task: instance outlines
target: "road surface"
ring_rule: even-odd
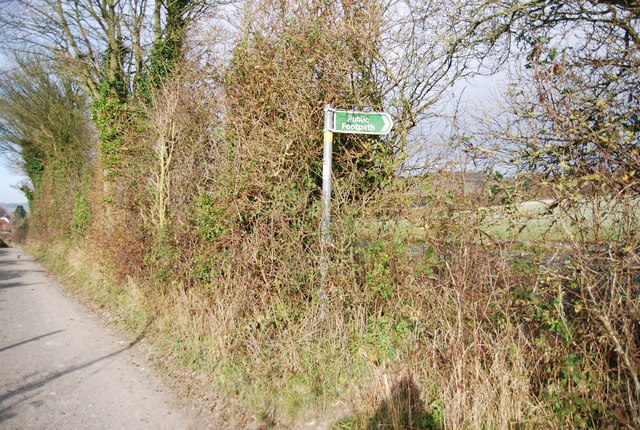
[[[122,340],[108,328],[102,325],[97,317],[64,295],[56,283],[47,278],[41,267],[18,248],[0,248],[0,429],[192,429],[207,428],[185,409],[180,407],[176,397],[150,369],[148,364],[129,342]]]

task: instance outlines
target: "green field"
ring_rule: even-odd
[[[486,233],[498,239],[525,241],[550,241],[579,239],[596,240],[604,237],[613,238],[620,234],[621,230],[630,219],[637,218],[640,214],[640,199],[636,198],[620,200],[612,197],[589,200],[585,199],[559,202],[552,200],[531,201],[505,206],[497,206],[477,209],[483,216],[482,227]]]
[[[497,241],[545,242],[550,241],[612,239],[621,234],[621,229],[632,220],[640,217],[640,198],[623,199],[607,198],[556,201],[551,199],[530,201],[513,204],[477,208],[473,210],[465,210],[455,211],[451,214],[440,214],[432,216],[424,215],[424,208],[419,208],[420,215],[411,218],[403,218],[385,221],[374,221],[360,228],[365,237],[387,236],[391,235],[397,239],[420,243],[424,240],[431,226],[442,223],[448,217],[458,222],[466,219],[468,225],[474,225],[485,234]]]

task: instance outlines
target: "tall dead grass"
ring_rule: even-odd
[[[290,20],[286,1],[251,15],[272,24],[262,31],[248,32],[238,44],[227,69],[211,72],[189,63],[156,93],[127,135],[130,152],[122,176],[112,182],[114,201],[102,201],[99,191],[91,198],[96,215],[85,240],[84,248],[110,276],[100,299],[123,309],[122,318],[143,321],[164,362],[200,375],[214,389],[234,398],[267,423],[288,423],[308,408],[324,414],[338,399],[349,406],[351,413],[335,425],[342,428],[592,428],[633,426],[638,423],[638,351],[637,238],[617,249],[615,240],[591,249],[584,240],[561,244],[562,252],[532,243],[514,243],[487,235],[468,195],[435,192],[428,205],[415,212],[411,205],[427,196],[411,197],[404,179],[393,175],[392,142],[378,138],[336,137],[335,195],[325,299],[321,302],[319,263],[319,181],[321,165],[321,106],[329,101],[346,107],[379,106],[380,96],[372,79],[371,50],[358,51],[354,19],[367,21],[375,34],[378,10],[355,5],[352,16],[336,14],[336,25],[326,25],[330,8],[299,8]],[[427,177],[412,179],[427,188],[436,181]]]

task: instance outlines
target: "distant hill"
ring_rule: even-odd
[[[29,209],[28,203],[4,203],[0,202],[0,207],[4,208],[7,212],[7,213],[11,214],[16,210],[17,206],[21,205],[28,213]]]

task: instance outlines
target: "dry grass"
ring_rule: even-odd
[[[107,179],[110,200],[105,201],[103,177],[88,192],[94,217],[83,238],[60,237],[66,245],[56,249],[47,242],[56,233],[35,222],[33,233],[47,230],[40,258],[60,272],[70,271],[93,299],[109,309],[135,331],[145,329],[163,365],[197,377],[209,390],[233,399],[264,425],[289,425],[309,411],[330,415],[337,402],[348,405],[352,414],[336,423],[335,428],[615,428],[640,426],[638,268],[637,212],[622,211],[619,233],[592,244],[588,232],[603,223],[603,218],[573,218],[576,234],[556,248],[499,241],[483,230],[482,216],[465,194],[434,192],[433,201],[419,212],[412,209],[405,181],[396,177],[392,154],[399,140],[337,136],[332,236],[325,298],[320,296],[319,245],[320,107],[328,101],[347,106],[379,106],[381,98],[368,63],[372,54],[355,30],[364,20],[374,34],[379,11],[371,6],[349,16],[334,11],[336,22],[329,28],[312,10],[296,9],[296,21],[274,13],[287,4],[274,2],[250,16],[267,26],[264,32],[246,32],[225,69],[211,72],[197,62],[189,64],[158,92],[126,136],[127,162],[120,177]],[[408,232],[403,218],[420,227]],[[621,194],[620,205],[637,201]],[[308,60],[327,57],[326,63]]]
[[[341,399],[353,412],[352,417],[339,420],[334,428],[510,428],[517,426],[527,428],[633,426],[636,400],[637,350],[635,334],[638,304],[633,286],[638,274],[638,255],[629,249],[565,243],[560,252],[488,242],[475,216],[447,218],[435,204],[420,238],[406,236],[401,229],[367,230],[356,226],[377,215],[336,207],[327,302],[318,302],[319,287],[316,255],[295,239],[300,227],[268,217],[252,225],[252,230],[214,242],[194,241],[187,246],[160,242],[171,264],[159,267],[152,261],[149,273],[138,272],[123,282],[105,272],[104,261],[84,247],[56,247],[41,256],[60,255],[44,262],[70,272],[96,302],[102,303],[134,330],[149,325],[148,336],[156,343],[158,355],[167,366],[196,375],[215,391],[238,400],[240,406],[254,410],[258,421],[288,423],[310,409],[324,415]],[[374,213],[385,213],[385,202],[397,202],[391,190],[388,199],[379,199]],[[211,245],[205,259],[193,258]],[[416,253],[415,242],[423,244]]]

